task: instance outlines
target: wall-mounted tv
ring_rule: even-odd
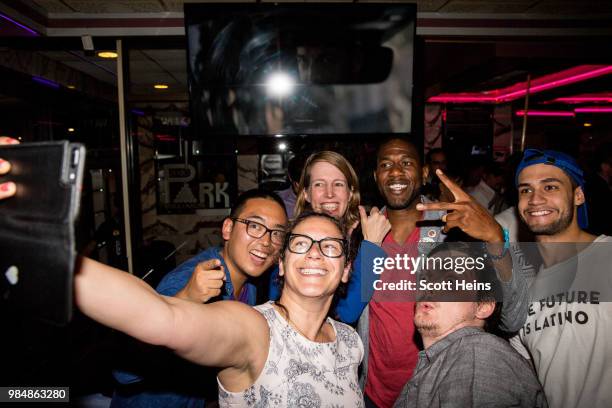
[[[333,135],[388,133],[412,133],[413,72],[416,7],[412,4],[342,4],[308,3],[292,4],[256,3],[230,4],[185,4],[185,15],[188,50],[188,73],[194,137],[212,140],[218,136]]]

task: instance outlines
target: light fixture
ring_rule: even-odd
[[[271,74],[268,78],[266,82],[267,91],[270,96],[280,97],[284,97],[288,95],[292,92],[295,83],[292,77],[287,74],[283,72],[276,72]]]
[[[596,103],[612,103],[612,93],[608,92],[598,92],[596,93],[587,93],[569,96],[567,97],[561,97],[545,102],[546,103],[558,103],[573,104]]]
[[[278,145],[278,149],[281,151],[285,151],[287,148],[287,144],[284,142],[280,142]]]
[[[47,86],[55,89],[59,89],[60,85],[57,83],[48,79],[36,76],[33,76],[32,79],[34,81],[45,86]]]
[[[427,102],[434,103],[490,103],[495,104],[509,102],[524,97],[527,93],[532,94],[583,81],[612,73],[612,65],[581,65],[569,69],[550,74],[531,80],[529,88],[527,82],[522,82],[503,88],[480,92],[449,93],[445,93],[428,98]]]
[[[34,36],[38,36],[39,34],[38,32],[20,23],[6,15],[2,13],[0,13],[0,18],[1,18],[8,21],[13,24],[26,31],[30,34]]]
[[[526,115],[530,117],[532,116],[547,117],[573,117],[575,116],[574,112],[568,111],[552,111],[532,110],[526,111],[522,110],[518,110],[515,114],[517,116],[524,116]]]
[[[71,133],[75,131],[75,129],[73,128],[69,128],[67,129],[69,133],[70,131]]]
[[[577,113],[612,113],[612,107],[606,107],[600,106],[602,107],[586,107],[576,108],[573,110]]]
[[[83,49],[84,51],[88,51],[93,52],[95,48],[94,49],[93,39],[91,35],[83,35],[81,37]]]
[[[98,57],[103,58],[109,59],[113,59],[118,57],[118,53],[113,51],[99,51],[97,54]]]
[[[593,125],[590,123],[586,122],[582,125],[585,127],[590,127]]]
[[[154,88],[157,89],[167,89],[170,87],[166,84],[154,84]]]
[[[74,85],[67,85],[67,88],[72,90],[77,88],[76,87],[75,85]]]

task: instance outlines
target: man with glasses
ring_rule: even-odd
[[[250,305],[256,305],[256,287],[248,280],[260,276],[276,263],[284,240],[287,217],[283,202],[276,194],[254,188],[240,195],[228,218],[224,220],[221,232],[225,243],[223,248],[215,247],[209,248],[179,266],[164,277],[156,289],[161,294],[201,303],[219,300],[237,300]],[[179,358],[156,353],[153,359],[159,360],[161,355],[167,364],[154,361],[149,368],[144,364],[138,364],[140,369],[137,374],[115,371],[114,375],[121,385],[115,392],[112,407],[204,406],[205,395],[216,396],[216,383],[214,379],[214,371],[190,364]]]

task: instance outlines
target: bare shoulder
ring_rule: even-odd
[[[217,317],[227,319],[228,323],[237,323],[244,327],[244,329],[260,331],[264,333],[268,333],[268,325],[266,319],[253,307],[238,301],[227,300],[213,303],[209,305],[212,310],[219,314]],[[246,332],[256,336],[256,332]]]

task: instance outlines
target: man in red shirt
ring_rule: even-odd
[[[366,407],[392,407],[404,385],[411,377],[418,359],[419,346],[415,341],[414,314],[414,299],[400,301],[387,291],[377,291],[362,315],[358,329],[364,342],[365,352],[362,375],[366,403]],[[386,204],[386,214],[393,228],[382,243],[389,257],[406,254],[410,257],[418,257],[417,246],[418,242],[435,242],[442,241],[444,236],[438,226],[419,226],[421,220],[425,219],[440,220],[440,213],[425,213],[416,209],[416,205],[422,202],[420,191],[424,178],[422,162],[417,148],[409,141],[399,138],[393,138],[386,141],[379,147],[374,177]],[[386,271],[380,276],[383,281],[397,281],[402,278],[414,278],[408,270]]]

